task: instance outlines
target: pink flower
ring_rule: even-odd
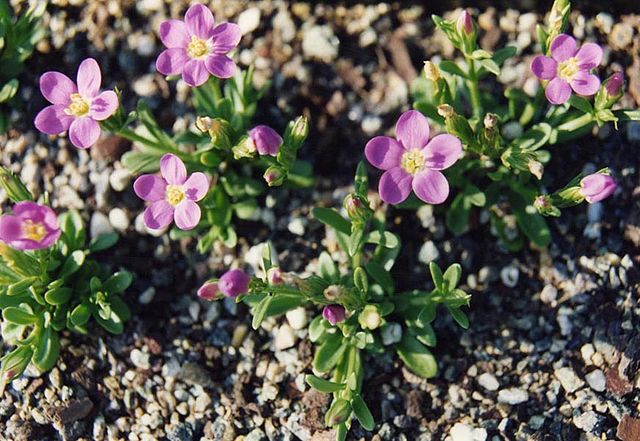
[[[31,250],[47,248],[53,245],[59,237],[61,232],[57,224],[57,217],[55,213],[51,208],[28,201],[24,201],[15,204],[13,208],[13,215],[5,215],[0,217],[0,240],[6,243],[12,247],[19,250]]]
[[[176,75],[181,74],[184,81],[191,86],[196,87],[206,82],[210,74],[220,78],[228,78],[234,75],[236,68],[234,61],[225,55],[237,46],[241,38],[241,30],[236,24],[224,23],[214,26],[214,18],[210,10],[201,4],[193,4],[186,12],[184,22],[174,19],[163,22],[160,27],[160,39],[167,48],[159,56],[156,62],[156,67],[159,72],[165,75]]]
[[[600,78],[589,72],[600,64],[603,53],[602,48],[594,43],[585,43],[579,50],[574,38],[565,34],[560,34],[553,41],[550,47],[551,57],[541,56],[535,57],[531,64],[531,70],[540,80],[550,80],[545,89],[545,94],[549,102],[553,104],[562,104],[570,98],[572,88],[575,93],[586,96],[594,95],[600,87]]]
[[[324,306],[322,316],[334,326],[338,323],[344,321],[346,314],[344,307],[340,305],[335,304],[333,305]]]
[[[141,199],[153,203],[144,211],[144,224],[151,229],[162,229],[166,227],[174,220],[178,228],[185,230],[190,230],[196,227],[201,217],[201,210],[196,202],[204,198],[209,190],[209,180],[206,175],[200,172],[193,173],[187,178],[186,168],[181,159],[172,154],[164,154],[160,161],[160,170],[162,178],[151,174],[146,174],[138,177],[134,183],[134,191]]]
[[[384,171],[379,183],[379,191],[382,201],[391,204],[398,204],[406,200],[412,189],[420,199],[427,203],[438,204],[445,201],[449,193],[449,186],[446,178],[440,171],[452,166],[460,156],[462,149],[460,139],[448,134],[440,134],[429,140],[430,130],[427,120],[419,111],[411,110],[401,115],[396,124],[396,134],[397,140],[386,136],[377,136],[370,140],[365,147],[365,156],[372,165]]]
[[[206,282],[198,289],[197,293],[198,297],[204,300],[215,300],[219,292],[218,284],[214,283]]]
[[[283,142],[282,138],[275,130],[268,126],[264,125],[258,125],[249,131],[249,137],[253,142],[257,151],[261,155],[267,155],[276,156],[280,147]]]
[[[223,294],[228,297],[237,297],[238,295],[247,293],[250,281],[250,277],[243,271],[239,269],[232,269],[221,276],[218,283],[218,287]]]
[[[100,92],[101,74],[98,64],[93,58],[87,58],[80,64],[77,74],[77,85],[65,75],[59,72],[52,71],[44,73],[40,78],[40,87],[42,95],[52,104],[39,112],[35,119],[35,125],[38,130],[49,135],[60,134],[68,130],[70,139],[73,145],[82,149],[88,148],[98,140],[101,132],[98,121],[107,120],[118,108],[118,98],[115,92],[111,91]]]
[[[607,94],[607,96],[612,97],[617,97],[621,93],[624,82],[624,74],[618,71],[612,74],[609,78],[605,80],[603,84]]]
[[[601,201],[614,193],[617,187],[615,180],[611,176],[600,173],[596,173],[584,177],[580,182],[580,194],[586,199],[588,203],[593,203]]]
[[[465,8],[458,17],[456,24],[457,29],[460,34],[465,34],[469,35],[473,33],[474,27],[473,20],[471,15]]]

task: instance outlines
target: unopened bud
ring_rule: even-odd
[[[342,295],[343,291],[342,287],[338,285],[329,285],[323,292],[324,297],[329,301],[335,301],[339,299]]]
[[[325,422],[327,426],[335,426],[345,422],[350,416],[352,411],[350,403],[346,399],[340,398],[335,401],[331,406],[325,417]]]
[[[257,149],[255,143],[250,137],[246,137],[238,144],[232,148],[232,151],[235,159],[238,160],[244,158],[252,158],[256,155]]]
[[[382,319],[377,307],[374,305],[366,305],[364,309],[360,313],[358,317],[358,321],[360,325],[363,329],[375,330],[381,325]]]
[[[624,74],[621,72],[616,72],[609,77],[609,78],[604,81],[603,85],[606,91],[608,98],[616,98],[620,96],[622,92],[622,87],[624,83]]]
[[[16,203],[19,202],[33,200],[33,198],[30,192],[21,180],[14,174],[4,167],[0,167],[0,184],[4,189],[11,200]]]
[[[489,130],[495,128],[499,120],[497,115],[493,113],[487,113],[485,116],[483,123],[484,123],[484,127]]]
[[[336,304],[332,305],[328,305],[323,308],[323,318],[327,320],[330,324],[334,326],[338,323],[344,321],[346,314],[345,308],[343,306]]]
[[[474,29],[474,25],[473,20],[471,16],[467,10],[463,10],[459,16],[457,20],[457,29],[460,34],[472,35]]]
[[[429,61],[425,61],[424,64],[424,71],[426,78],[434,82],[436,82],[441,78],[441,74],[439,69],[433,62]]]
[[[204,300],[215,300],[220,292],[217,283],[206,282],[198,289],[197,293],[198,297]]]
[[[295,121],[291,131],[291,135],[295,138],[296,143],[301,143],[305,140],[308,135],[309,131],[309,126],[308,119],[303,116],[299,116]]]
[[[541,179],[544,172],[544,168],[543,164],[536,160],[530,160],[528,163],[528,168],[531,173],[532,174],[539,180]]]
[[[269,187],[279,186],[282,185],[286,177],[286,173],[281,167],[277,166],[270,166],[264,173],[263,177],[265,181]]]
[[[211,141],[214,146],[218,148],[225,149],[229,147],[230,143],[230,125],[226,120],[219,118],[201,117],[197,117],[195,125],[201,132],[206,133],[211,137]]]
[[[348,194],[343,201],[343,205],[350,219],[355,221],[364,222],[368,220],[372,216],[372,211],[368,203],[359,196],[355,194]]]
[[[439,115],[445,118],[449,118],[453,116],[455,113],[455,111],[452,106],[451,106],[447,104],[442,104],[438,106],[437,107],[437,111]]]
[[[268,282],[272,285],[280,285],[284,284],[284,279],[283,274],[280,268],[278,267],[271,267],[267,272],[267,278]]]

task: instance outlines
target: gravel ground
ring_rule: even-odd
[[[110,0],[95,2],[52,0],[45,21],[52,34],[39,45],[21,81],[26,106],[13,114],[14,129],[3,139],[1,161],[20,174],[34,191],[49,191],[57,209],[79,208],[89,223],[92,234],[116,229],[124,235],[117,250],[102,258],[114,267],[125,266],[137,275],[126,297],[134,313],[123,335],[64,336],[61,359],[49,374],[28,373],[0,396],[0,439],[15,440],[308,440],[333,439],[322,423],[329,397],[309,390],[302,379],[310,370],[313,348],[302,325],[312,312],[297,309],[285,318],[267,320],[259,332],[251,332],[246,307],[229,302],[208,303],[197,300],[193,291],[206,277],[240,261],[250,268],[260,257],[259,244],[270,239],[278,252],[281,266],[290,272],[312,269],[324,228],[310,217],[311,202],[340,205],[367,138],[390,129],[401,110],[409,105],[409,86],[426,58],[452,56],[453,48],[434,28],[424,7],[383,4],[342,7],[261,1],[211,2],[216,18],[237,21],[246,33],[237,56],[241,65],[256,64],[256,81],[273,83],[257,114],[261,120],[281,130],[289,117],[302,113],[312,117],[312,134],[302,156],[313,162],[318,178],[314,190],[299,191],[277,190],[268,197],[257,222],[240,222],[237,249],[218,247],[208,256],[197,255],[194,243],[147,235],[140,217],[142,207],[118,158],[131,146],[120,138],[104,138],[88,152],[75,150],[65,139],[50,140],[34,131],[31,121],[44,102],[37,89],[38,75],[51,68],[73,74],[80,60],[93,55],[103,67],[103,87],[119,86],[130,109],[141,95],[167,128],[183,128],[194,119],[185,102],[188,96],[185,84],[167,83],[153,68],[161,46],[155,31],[167,16],[181,16],[185,2]],[[355,421],[349,439],[482,441],[487,440],[640,440],[640,303],[640,184],[638,180],[640,124],[628,124],[616,132],[607,127],[576,143],[558,147],[554,154],[563,158],[545,172],[559,185],[578,171],[608,164],[620,179],[622,188],[606,203],[569,209],[552,225],[553,245],[546,250],[529,249],[516,254],[504,252],[482,224],[461,237],[452,237],[444,228],[443,208],[424,207],[417,213],[389,212],[395,231],[407,240],[396,275],[400,285],[412,287],[429,285],[425,262],[462,262],[468,290],[473,294],[470,331],[460,331],[448,317],[437,320],[439,377],[428,381],[416,377],[391,356],[370,358],[364,394],[378,423],[373,433],[364,432]],[[574,36],[606,44],[604,65],[625,69],[630,82],[623,103],[630,108],[640,103],[640,15],[592,14],[593,1],[584,16],[577,12],[571,16]],[[521,50],[499,81],[528,88],[536,84],[527,68],[533,53],[533,29],[541,13],[481,8],[482,46],[491,50],[513,39]]]

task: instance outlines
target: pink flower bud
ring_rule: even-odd
[[[624,74],[621,72],[616,72],[609,77],[609,78],[605,80],[604,85],[606,92],[609,97],[616,97],[621,93],[624,82]]]
[[[280,147],[283,142],[282,138],[275,130],[268,126],[264,125],[258,125],[249,131],[249,136],[254,142],[258,152],[261,155],[267,155],[276,156]]]
[[[282,271],[277,267],[273,267],[268,270],[267,274],[267,278],[270,284],[273,285],[280,285],[284,284],[284,280]]]
[[[346,312],[343,306],[335,304],[333,305],[329,305],[324,307],[322,315],[328,321],[334,326],[338,323],[343,321],[345,318]]]
[[[250,281],[250,277],[243,271],[239,269],[234,269],[229,271],[228,271],[220,277],[218,284],[219,289],[226,297],[236,297],[241,294],[247,293]]]
[[[614,179],[608,175],[600,173],[596,173],[584,177],[580,182],[580,194],[590,203],[598,202],[608,197],[615,192],[617,185]]]
[[[469,14],[467,10],[463,10],[459,16],[457,20],[457,29],[460,34],[472,35],[474,28],[473,20],[471,14]]]
[[[198,289],[197,293],[198,297],[204,300],[215,300],[217,296],[220,291],[217,283],[206,282]]]

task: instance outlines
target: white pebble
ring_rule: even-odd
[[[126,213],[123,209],[119,208],[113,208],[109,213],[109,222],[113,228],[119,231],[126,231],[130,225],[130,221]]]

